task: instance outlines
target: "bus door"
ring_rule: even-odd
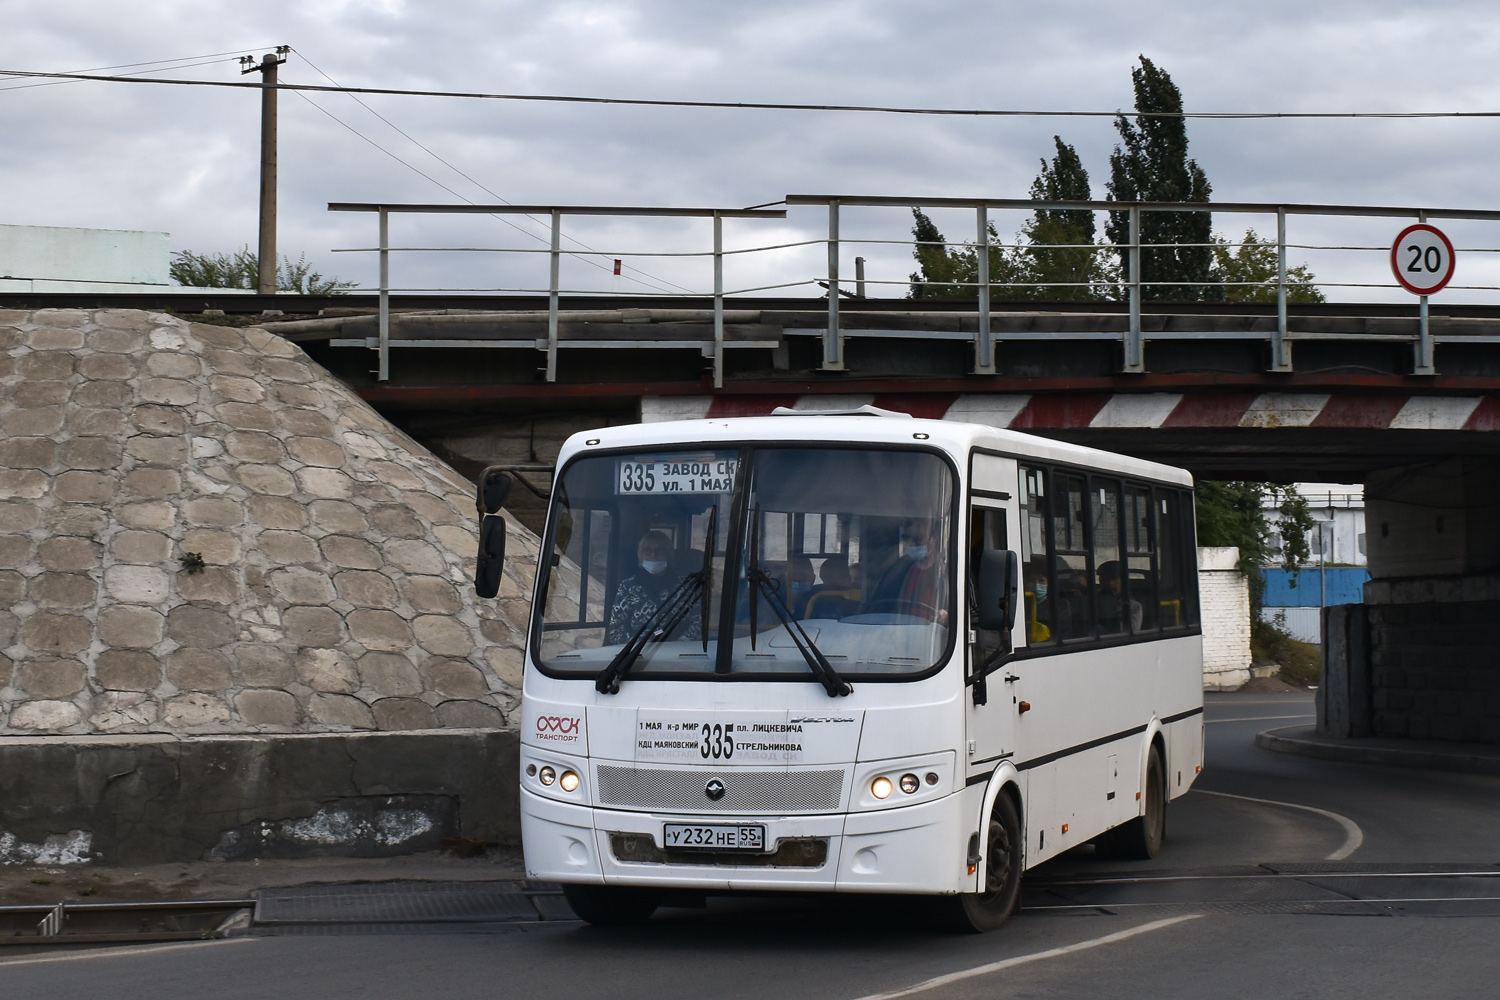
[[[998,631],[979,630],[971,616],[967,631],[966,682],[966,726],[968,775],[973,776],[993,771],[998,760],[1014,752],[1015,711],[1005,677],[1004,636]],[[974,455],[971,471],[971,489],[967,514],[967,567],[971,581],[983,551],[1009,549],[1017,536],[1018,524],[1013,494],[1016,471],[1015,461],[986,455]],[[966,581],[965,594],[973,593]]]

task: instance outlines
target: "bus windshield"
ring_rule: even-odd
[[[819,680],[820,662],[844,680],[910,678],[936,669],[948,654],[955,606],[953,552],[954,472],[940,455],[925,450],[780,445],[721,449],[683,449],[591,456],[569,463],[556,482],[532,641],[538,666],[553,676],[595,677],[612,666],[630,681],[686,678]]]

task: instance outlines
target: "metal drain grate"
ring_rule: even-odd
[[[514,883],[405,883],[302,887],[261,891],[253,917],[256,924],[347,924],[452,923],[534,921],[545,918],[528,894],[519,891]]]

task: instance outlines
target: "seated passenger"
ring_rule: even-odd
[[[1082,571],[1071,572],[1060,567],[1056,589],[1049,595],[1053,602],[1057,633],[1063,639],[1080,638],[1091,634],[1090,613],[1088,609],[1088,596],[1085,584],[1085,575]]]
[[[858,612],[860,592],[853,586],[851,573],[846,556],[834,555],[825,559],[819,570],[821,582],[809,591],[799,609],[798,618],[841,618]]]
[[[1024,570],[1024,592],[1026,605],[1027,638],[1030,643],[1047,642],[1052,636],[1049,624],[1053,617],[1053,608],[1049,592],[1049,582],[1044,559],[1031,559]]]
[[[1100,631],[1107,634],[1125,632],[1126,628],[1122,608],[1127,602],[1124,596],[1121,563],[1112,560],[1099,565],[1097,573],[1100,585],[1098,604],[1100,620]],[[1141,603],[1134,599],[1128,599],[1129,627],[1130,631],[1140,631],[1143,619],[1143,609]]]
[[[624,578],[620,583],[610,610],[605,633],[605,644],[623,644],[654,615],[663,602],[681,583],[686,574],[669,571],[673,555],[672,541],[662,531],[650,530],[645,533],[638,544],[638,571]],[[673,639],[701,639],[701,616],[690,611],[672,635]]]

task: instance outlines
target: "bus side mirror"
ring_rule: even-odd
[[[479,515],[479,543],[474,582],[476,594],[484,599],[497,596],[504,563],[506,534],[506,523],[500,510],[513,484],[512,476],[491,466],[481,473],[478,484],[476,502]]]
[[[976,625],[980,630],[1001,631],[1009,629],[1014,618],[1019,578],[1017,555],[1013,550],[983,550],[977,568],[976,592],[977,606]]]
[[[514,478],[500,467],[492,466],[484,469],[479,477],[476,501],[478,513],[481,518],[488,514],[495,514],[500,511],[514,484]]]

